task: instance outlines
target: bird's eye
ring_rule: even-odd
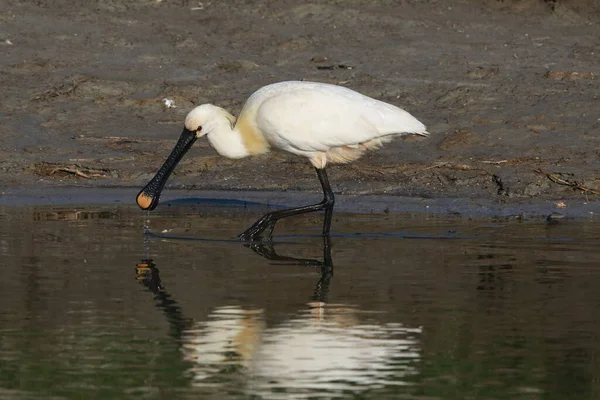
[[[200,132],[202,128],[202,126],[198,126],[198,129],[197,127],[196,132]]]

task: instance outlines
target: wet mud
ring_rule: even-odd
[[[8,0],[0,12],[0,184],[5,194],[9,187],[44,188],[60,186],[140,188],[151,178],[172,148],[181,130],[183,117],[194,105],[210,102],[237,113],[251,92],[271,82],[300,79],[340,84],[404,108],[424,122],[432,134],[429,139],[402,138],[350,165],[331,166],[329,174],[335,193],[349,195],[384,195],[418,198],[482,199],[495,204],[547,204],[566,209],[572,204],[597,203],[600,190],[600,116],[598,112],[599,36],[600,8],[594,1],[372,1],[328,1],[301,4],[290,0],[209,2],[181,1],[26,2]],[[276,152],[242,160],[229,160],[217,155],[204,140],[199,140],[177,168],[166,189],[293,191],[319,191],[318,179],[305,159]],[[172,100],[175,107],[167,107],[164,99]]]

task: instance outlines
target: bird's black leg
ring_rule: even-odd
[[[268,232],[268,236],[271,236],[272,231],[277,220],[287,217],[315,211],[326,210],[323,229],[323,235],[328,235],[330,230],[333,208],[335,200],[333,192],[331,189],[325,169],[315,168],[322,186],[324,194],[324,199],[319,203],[312,205],[277,211],[266,214],[256,222],[248,229],[237,236],[244,240],[251,240],[260,237],[263,233]]]

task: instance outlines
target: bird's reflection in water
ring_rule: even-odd
[[[138,264],[137,278],[154,293],[158,304],[169,320],[172,334],[180,344],[183,359],[191,363],[190,372],[192,384],[197,387],[217,388],[235,381],[245,394],[277,398],[277,393],[283,391],[281,398],[299,398],[315,396],[327,396],[344,391],[358,392],[390,385],[403,385],[416,373],[420,352],[419,344],[421,329],[407,327],[400,323],[364,323],[366,312],[350,305],[327,303],[327,295],[333,272],[330,240],[326,235],[323,245],[324,260],[302,259],[278,254],[272,244],[245,244],[254,252],[276,263],[291,263],[320,268],[321,274],[307,307],[298,311],[284,322],[272,327],[266,323],[266,310],[239,306],[221,306],[213,310],[206,321],[194,321],[185,319],[181,309],[167,292],[160,280],[158,269],[149,259]]]
[[[182,333],[191,322],[184,318],[181,308],[164,287],[161,281],[159,271],[152,259],[143,259],[141,262],[136,264],[136,279],[149,289],[155,295],[155,299],[157,303],[157,308],[161,309],[169,322],[170,332],[171,336],[180,341]]]

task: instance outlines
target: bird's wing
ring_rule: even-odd
[[[358,97],[348,97],[325,91],[303,90],[285,93],[270,98],[261,105],[256,114],[257,124],[267,139],[275,145],[284,149],[296,149],[304,151],[326,151],[331,147],[350,146],[365,142],[382,135],[364,113],[365,103],[373,100],[364,96]]]
[[[427,136],[426,126],[406,111],[393,105],[374,99],[370,99],[363,109],[363,116],[376,126],[379,132],[383,135],[409,133]]]

